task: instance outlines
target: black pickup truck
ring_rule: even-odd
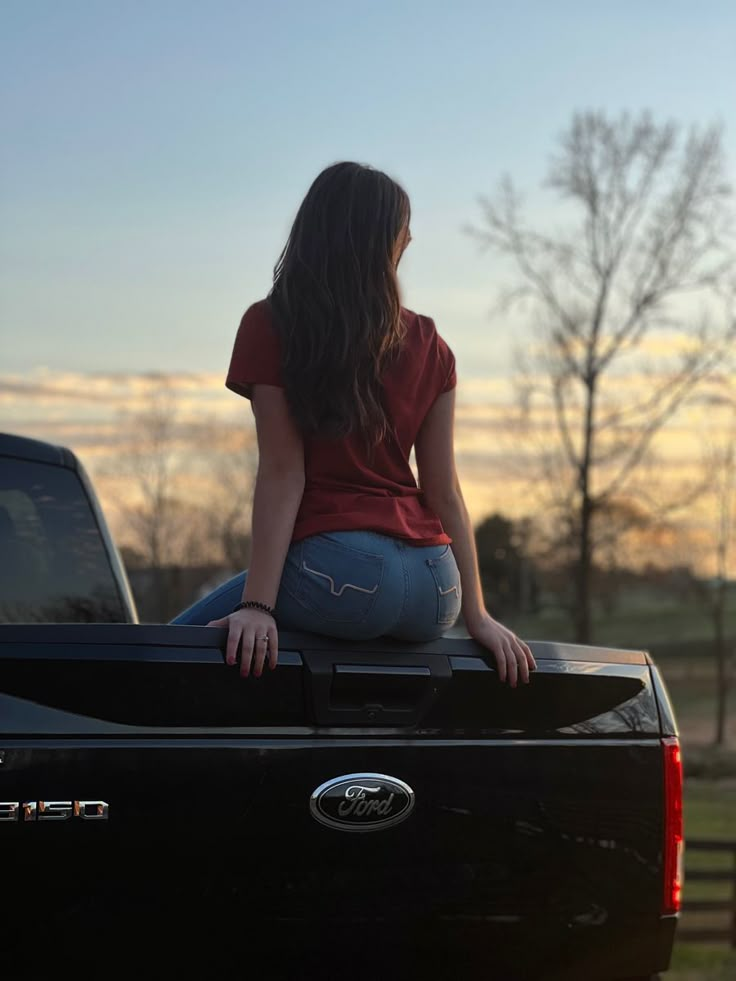
[[[181,977],[202,957],[207,979],[225,962],[259,978],[578,979],[582,981],[649,981],[668,966],[680,901],[682,832],[680,759],[676,725],[661,677],[647,652],[531,642],[538,668],[527,687],[500,685],[491,658],[469,639],[449,638],[417,647],[385,641],[349,645],[318,636],[282,634],[278,670],[245,682],[223,659],[225,631],[204,627],[138,624],[124,572],[83,469],[68,449],[2,435],[0,453],[0,963],[14,952],[25,965],[52,951],[63,976],[89,956],[102,977],[157,956],[186,965],[158,977]]]

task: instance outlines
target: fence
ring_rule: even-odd
[[[683,914],[708,912],[730,914],[730,922],[728,926],[718,927],[689,927],[685,925],[677,931],[678,939],[697,942],[702,941],[729,942],[731,947],[736,948],[736,841],[722,841],[686,839],[685,850],[686,856],[694,852],[731,852],[733,857],[732,869],[709,870],[698,868],[685,871],[685,882],[730,882],[732,886],[730,899],[684,900],[682,908]]]

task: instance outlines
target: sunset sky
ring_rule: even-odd
[[[736,5],[727,0],[694,5],[683,0],[617,3],[469,0],[259,2],[147,0],[5,0],[0,15],[0,107],[3,143],[0,168],[0,429],[66,442],[91,460],[113,446],[117,415],[130,401],[143,373],[174,374],[194,415],[215,412],[236,421],[244,406],[221,386],[235,330],[244,308],[265,294],[296,208],[316,173],[335,159],[354,159],[381,167],[402,182],[412,198],[412,243],[400,268],[405,305],[432,316],[457,355],[465,413],[493,412],[511,399],[507,383],[513,344],[525,338],[523,321],[490,314],[508,270],[462,230],[479,219],[478,195],[492,193],[505,171],[527,190],[530,218],[544,222],[553,214],[554,200],[540,186],[555,139],[576,109],[651,110],[657,119],[675,118],[686,125],[721,122],[732,175],[736,164],[736,70]],[[466,447],[479,466],[499,459],[491,424],[480,439],[466,428]],[[473,507],[478,514],[504,494],[483,478]]]

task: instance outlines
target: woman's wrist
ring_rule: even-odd
[[[482,607],[467,613],[463,612],[463,619],[466,627],[471,634],[475,631],[481,628],[482,625],[492,618],[486,609]]]
[[[232,612],[236,612],[243,609],[255,609],[265,613],[275,619],[275,609],[269,605],[258,601],[248,600],[243,600],[234,607]]]

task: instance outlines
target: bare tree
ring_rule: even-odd
[[[177,494],[181,465],[177,458],[178,416],[176,394],[169,379],[164,376],[151,376],[140,407],[124,412],[119,422],[122,440],[119,454],[110,468],[121,481],[118,504],[125,518],[130,542],[151,569],[158,569],[179,561],[188,549],[184,533],[188,517],[183,502]]]
[[[170,378],[162,375],[151,375],[147,381],[140,406],[123,413],[119,420],[120,446],[115,458],[107,467],[105,476],[114,480],[112,495],[124,525],[123,538],[129,552],[138,555],[142,564],[149,572],[159,618],[165,618],[171,606],[171,568],[190,563],[192,553],[198,551],[196,540],[200,536],[201,514],[186,498],[177,394]]]
[[[575,114],[550,165],[546,184],[568,205],[572,204],[576,220],[568,230],[545,233],[528,225],[522,217],[519,196],[507,177],[496,200],[481,199],[484,227],[470,230],[481,242],[513,260],[516,284],[503,298],[504,305],[524,301],[539,333],[536,351],[525,359],[529,373],[520,395],[522,406],[545,405],[556,437],[541,454],[546,489],[553,492],[559,515],[566,516],[575,557],[574,612],[576,639],[583,643],[591,640],[591,574],[596,546],[596,524],[633,498],[633,480],[647,462],[655,437],[720,361],[736,336],[731,296],[732,276],[730,189],[725,182],[721,137],[717,127],[684,135],[674,123],[656,124],[648,114],[611,120],[600,113]],[[653,341],[665,331],[665,358],[657,360]],[[624,381],[634,370],[642,377],[634,392]],[[710,304],[697,312],[695,301]]]
[[[147,570],[150,583],[146,604],[150,614],[166,620],[192,598],[192,569],[198,568],[219,576],[245,568],[248,558],[250,505],[255,469],[255,435],[253,427],[233,426],[229,421],[212,417],[192,419],[186,416],[175,379],[158,375],[150,377],[138,404],[122,415],[119,421],[120,445],[116,455],[103,474],[103,484],[122,520],[121,538],[128,556],[135,556],[140,568]]]
[[[254,427],[224,425],[221,420],[208,419],[188,427],[192,445],[199,448],[199,468],[206,494],[206,525],[208,537],[230,570],[238,571],[246,568],[250,555],[250,515],[257,464],[257,447]]]

